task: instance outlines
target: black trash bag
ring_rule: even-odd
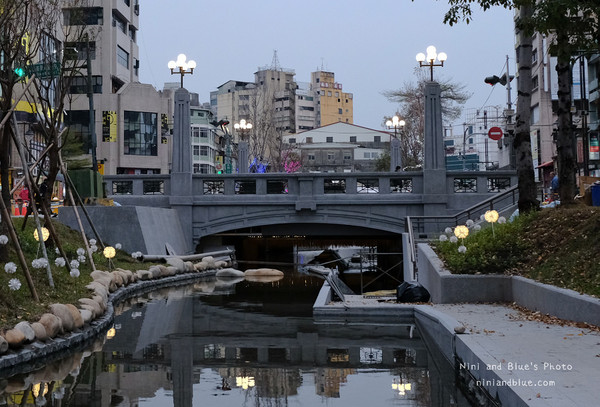
[[[397,287],[397,302],[407,303],[418,302],[428,302],[430,299],[430,294],[426,288],[419,284],[415,284],[406,282],[404,282]]]

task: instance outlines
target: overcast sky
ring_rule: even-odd
[[[228,80],[253,81],[258,67],[270,66],[276,49],[280,66],[295,71],[296,82],[309,82],[311,72],[322,68],[335,73],[335,80],[343,85],[343,91],[354,94],[354,124],[381,130],[383,116],[393,114],[397,107],[383,96],[381,92],[401,88],[405,82],[415,82],[414,69],[419,66],[414,56],[432,44],[449,56],[443,68],[435,68],[434,77],[448,79],[465,84],[473,95],[464,107],[475,108],[491,105],[506,106],[506,89],[498,85],[493,88],[483,82],[484,77],[504,72],[507,54],[510,59],[510,74],[515,72],[513,12],[499,8],[484,12],[477,10],[470,25],[462,23],[452,27],[443,24],[443,17],[448,8],[447,1],[423,0],[287,0],[283,1],[271,0],[160,0],[142,1],[140,5],[140,28],[138,40],[140,51],[140,80],[162,90],[164,82],[179,81],[179,76],[171,76],[166,64],[181,52],[198,63],[193,75],[186,75],[184,83],[188,91],[199,93],[201,102],[209,102],[209,93]]]

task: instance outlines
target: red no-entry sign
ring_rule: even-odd
[[[488,136],[493,140],[497,141],[501,139],[503,135],[503,132],[501,128],[499,127],[492,127],[488,132]]]

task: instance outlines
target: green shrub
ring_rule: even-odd
[[[524,255],[529,249],[529,245],[519,237],[525,227],[535,218],[536,213],[530,215],[517,217],[514,221],[501,224],[496,223],[493,227],[485,222],[482,229],[478,232],[471,229],[468,237],[455,243],[449,241],[437,241],[433,243],[434,249],[445,265],[447,269],[454,273],[461,274],[502,274],[516,267],[521,262]],[[464,253],[460,253],[457,248],[462,244],[468,250]]]

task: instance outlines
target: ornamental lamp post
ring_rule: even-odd
[[[394,137],[398,139],[397,134],[399,129],[402,130],[406,124],[406,122],[405,121],[400,119],[396,114],[395,116],[393,116],[391,120],[387,120],[386,122],[386,126],[390,129],[394,128]],[[400,134],[402,134],[401,131]]]
[[[386,125],[389,129],[394,128],[394,139],[390,141],[390,172],[400,171],[402,166],[401,148],[401,144],[398,138],[398,129],[403,129],[406,123],[405,121],[400,119],[397,115],[394,115],[391,120],[386,120]],[[401,136],[403,131],[400,131]]]
[[[179,54],[176,61],[171,60],[168,64],[168,68],[170,69],[172,75],[177,74],[181,74],[181,88],[183,88],[183,82],[185,74],[193,74],[193,72],[196,67],[196,62],[193,60],[186,61],[187,58],[185,54]]]
[[[437,53],[436,47],[432,45],[432,46],[427,47],[426,52],[427,52],[426,56],[424,53],[419,53],[416,55],[416,59],[419,63],[421,67],[430,67],[430,79],[433,83],[433,67],[438,66],[443,67],[444,63],[447,59],[447,55],[443,52]],[[437,64],[435,63],[436,59],[440,62]]]
[[[247,135],[251,130],[253,126],[252,123],[248,122],[244,119],[241,119],[240,121],[234,124],[234,128],[236,132],[240,132],[240,137],[242,140],[246,138]]]
[[[234,129],[240,133],[240,141],[238,144],[238,167],[240,173],[246,173],[248,170],[248,155],[249,157],[248,149],[249,151],[247,139],[247,135],[253,127],[252,123],[249,122],[242,118],[240,121],[234,124]]]

